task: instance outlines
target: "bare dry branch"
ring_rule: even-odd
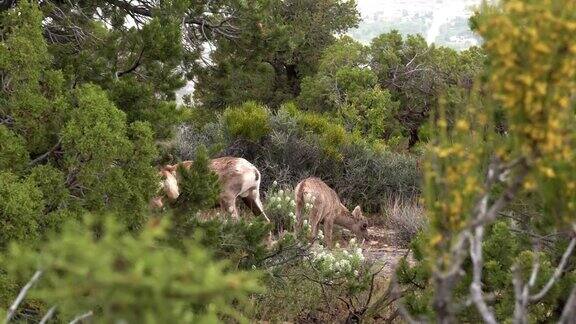
[[[39,270],[34,273],[34,274],[30,280],[20,291],[18,295],[15,300],[9,308],[7,314],[5,321],[5,323],[8,323],[13,317],[19,305],[23,300],[28,292],[39,279],[41,276],[43,272]]]
[[[558,323],[561,324],[573,324],[576,317],[576,285],[575,285],[571,292],[568,300],[564,307],[561,317]]]
[[[93,316],[93,310],[92,312],[91,310],[87,312],[78,316],[68,323],[70,324],[74,324],[79,323],[85,319],[89,318],[89,317]]]
[[[478,311],[486,323],[495,324],[496,322],[495,316],[489,308],[485,301],[482,290],[482,272],[483,266],[482,249],[482,245],[484,229],[482,225],[475,229],[475,234],[470,236],[470,253],[473,264],[473,280],[470,286],[470,293],[473,301]]]
[[[132,72],[138,68],[140,66],[144,51],[144,48],[142,48],[142,49],[140,52],[138,57],[131,67],[124,71],[117,72],[116,74],[116,78],[122,77],[122,76]]]
[[[57,307],[58,306],[52,306],[48,311],[43,317],[39,323],[40,324],[45,324],[47,323],[49,319],[51,319]]]
[[[524,298],[522,298],[523,292],[523,285],[521,277],[521,272],[518,266],[516,265],[512,268],[513,276],[513,282],[515,297],[515,305],[513,317],[513,323],[527,323],[527,318],[526,306],[527,300]]]
[[[49,150],[28,163],[28,166],[33,166],[41,162],[46,159],[55,151],[60,147],[62,143],[62,139],[60,138],[54,146]]]
[[[548,292],[560,277],[564,271],[568,259],[571,255],[573,251],[576,246],[576,238],[573,238],[570,242],[562,257],[561,261],[555,270],[553,275],[548,281],[544,287],[536,294],[529,297],[529,302],[536,302],[543,298]]]

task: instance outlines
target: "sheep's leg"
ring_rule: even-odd
[[[311,233],[312,240],[316,239],[318,230],[319,222],[313,221],[311,220],[316,218],[310,217]]]
[[[254,215],[258,216],[263,215],[267,222],[270,222],[270,220],[267,216],[264,211],[263,205],[260,199],[259,189],[251,189],[248,193],[246,197],[242,197],[243,202],[250,208]]]
[[[220,198],[220,202],[222,210],[226,213],[230,213],[232,217],[233,220],[237,221],[239,220],[239,216],[238,211],[236,205],[236,197],[229,195],[222,195]]]
[[[296,205],[295,212],[296,222],[295,227],[295,231],[297,234],[302,230],[303,224],[302,210],[304,207],[304,203],[302,195],[300,193],[299,186],[297,186],[295,192],[295,199]]]
[[[333,222],[331,221],[325,220],[324,223],[324,235],[325,239],[326,247],[330,249],[333,247],[332,244],[332,238],[333,226]]]
[[[259,190],[257,189],[251,189],[246,197],[242,197],[243,202],[249,207],[256,216],[263,215],[267,223],[271,223],[270,219],[267,216],[264,211],[263,205],[260,199]],[[272,232],[270,232],[267,240],[269,245],[271,245],[273,241],[273,236]]]

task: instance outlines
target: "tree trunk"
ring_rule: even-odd
[[[285,68],[287,80],[288,85],[291,91],[292,96],[295,98],[300,94],[300,79],[298,73],[297,66],[293,64],[288,64],[290,65],[285,65]]]
[[[293,64],[287,64],[277,59],[264,61],[268,63],[273,67],[275,75],[274,83],[274,87],[275,91],[281,91],[288,94],[293,98],[297,97],[300,93],[300,80],[297,65]]]
[[[409,139],[408,148],[411,149],[415,144],[419,142],[419,136],[418,131],[419,131],[417,127],[415,128],[410,129],[409,135]]]
[[[454,315],[452,293],[457,280],[457,275],[445,277],[438,275],[434,277],[435,285],[435,291],[433,303],[433,307],[435,312],[437,323],[444,324],[456,323]]]

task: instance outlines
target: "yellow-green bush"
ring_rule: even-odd
[[[296,118],[299,128],[304,132],[314,136],[317,136],[325,153],[332,157],[342,159],[341,148],[353,140],[352,135],[340,124],[329,117],[318,113],[300,111],[294,104],[290,103],[281,107],[281,110]]]
[[[267,108],[255,102],[249,101],[238,107],[227,108],[223,114],[224,124],[228,134],[233,137],[240,137],[255,141],[259,140],[268,134],[270,130],[269,119],[269,114]]]

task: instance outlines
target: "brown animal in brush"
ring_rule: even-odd
[[[228,157],[223,157],[210,160],[210,169],[217,174],[221,185],[221,190],[219,199],[221,208],[226,212],[230,213],[235,220],[240,219],[236,205],[236,198],[240,197],[243,201],[252,211],[256,215],[263,215],[268,222],[269,220],[264,211],[259,192],[261,177],[260,173],[256,167],[246,160],[242,158]],[[161,187],[169,201],[174,201],[179,197],[178,178],[177,170],[180,165],[189,170],[192,165],[193,161],[184,161],[177,164],[164,166],[160,172],[163,179]],[[162,196],[157,196],[151,200],[151,206],[155,208],[161,208],[163,205]]]
[[[368,238],[368,223],[361,210],[360,206],[356,206],[352,213],[341,203],[337,193],[319,178],[312,177],[303,180],[297,184],[295,191],[296,208],[297,230],[301,230],[303,222],[302,211],[307,201],[312,204],[312,208],[309,218],[309,222],[311,226],[313,239],[317,235],[319,223],[323,223],[324,229],[325,241],[328,247],[332,247],[332,241],[333,223],[346,228],[355,234],[359,240],[364,240]]]

